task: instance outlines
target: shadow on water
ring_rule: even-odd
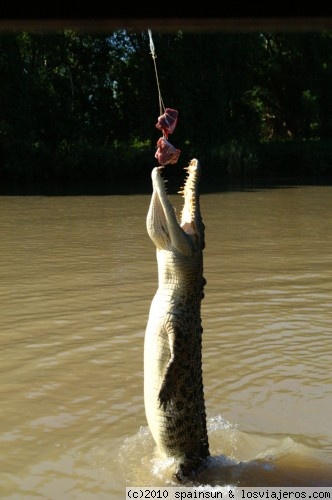
[[[114,180],[101,180],[96,179],[88,181],[67,179],[66,181],[55,179],[45,181],[25,182],[0,182],[0,195],[13,196],[94,196],[151,194],[151,168],[147,168],[145,175],[140,178],[135,177],[132,181],[127,178]],[[290,177],[281,177],[270,175],[255,177],[243,177],[233,178],[211,171],[207,167],[201,180],[200,189],[201,194],[241,191],[259,191],[263,189],[272,189],[289,188],[301,186],[332,186],[332,177],[317,175]],[[183,166],[168,165],[164,167],[167,178],[167,189],[170,194],[175,194],[183,186],[186,172]]]
[[[208,486],[257,487],[269,486],[274,487],[323,487],[332,486],[332,473],[331,466],[322,459],[315,448],[296,442],[292,437],[284,435],[276,436],[257,435],[240,431],[221,417],[208,420],[208,426],[211,456],[206,460],[206,466],[194,480],[181,483],[175,479],[174,474],[176,467],[175,459],[162,457],[157,454],[151,434],[148,427],[142,427],[137,434],[126,439],[119,452],[120,462],[127,470],[127,485],[156,486],[183,486],[190,487],[202,485]]]
[[[332,486],[331,470],[324,470],[324,465],[317,460],[310,460],[304,461],[300,455],[290,453],[288,457],[282,459],[277,457],[268,459],[258,459],[239,463],[229,460],[222,456],[212,457],[205,471],[201,473],[198,482],[192,483],[192,486],[203,484],[213,486],[223,486],[227,485],[247,487],[288,487],[292,486],[301,487],[315,487]]]

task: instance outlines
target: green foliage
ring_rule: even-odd
[[[326,178],[332,178],[332,141],[308,141],[304,142],[294,141],[276,141],[262,144],[257,149],[259,161],[259,173],[261,177],[287,178],[292,177],[323,176]]]
[[[215,149],[212,157],[212,161],[221,165],[229,178],[237,178],[250,177],[256,174],[259,162],[258,157],[253,145],[235,140],[233,140]]]
[[[106,183],[115,186],[125,182],[135,188],[138,181],[150,183],[148,171],[157,163],[154,157],[156,143],[161,134],[155,127],[160,110],[155,70],[149,47],[148,33],[120,30],[109,33],[92,33],[65,30],[48,34],[31,32],[0,34],[0,179],[19,182]],[[179,109],[179,123],[170,140],[181,152],[180,161],[183,165],[192,157],[198,157],[213,170],[218,168],[218,175],[231,178],[241,178],[256,175],[283,175],[287,173],[331,175],[332,108],[332,33],[226,33],[218,32],[200,33],[179,31],[172,33],[153,33],[160,88],[165,106]]]

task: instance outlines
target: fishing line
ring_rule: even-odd
[[[150,42],[149,42],[151,54],[153,59],[155,71],[157,86],[159,99],[160,113],[161,114],[165,113],[165,108],[161,94],[159,81],[157,67],[156,60],[157,56],[155,50],[154,44],[152,36],[152,33],[150,29],[148,29],[149,38]]]
[[[161,94],[156,61],[156,54],[152,36],[152,31],[148,29],[150,44],[150,49],[154,64],[159,99],[160,113],[156,127],[157,128],[162,131],[162,136],[157,143],[157,150],[155,156],[158,160],[159,164],[163,166],[170,163],[172,164],[176,163],[181,152],[180,150],[175,148],[168,140],[168,135],[173,133],[177,123],[178,115],[178,110],[170,108],[165,108]]]

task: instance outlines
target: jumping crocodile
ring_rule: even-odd
[[[176,476],[180,481],[186,478],[194,478],[196,474],[204,465],[205,459],[210,455],[207,429],[202,370],[202,339],[201,302],[204,295],[203,290],[206,283],[203,273],[204,226],[200,211],[198,185],[200,174],[200,165],[197,159],[193,159],[186,168],[188,172],[183,190],[184,203],[179,224],[172,204],[166,194],[164,180],[161,174],[164,167],[155,167],[152,172],[153,191],[146,222],[148,234],[156,248],[158,268],[158,288],[151,304],[144,342],[144,399],[146,416],[151,433],[161,453],[176,459],[177,467]]]

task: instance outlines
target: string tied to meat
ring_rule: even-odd
[[[177,124],[178,118],[178,111],[172,108],[166,108],[163,101],[161,93],[156,61],[157,57],[152,36],[152,32],[148,28],[150,52],[153,60],[156,78],[158,92],[160,115],[155,126],[162,131],[162,137],[157,142],[157,149],[155,156],[161,165],[172,164],[177,163],[181,151],[173,146],[168,140],[169,134],[172,134]]]

